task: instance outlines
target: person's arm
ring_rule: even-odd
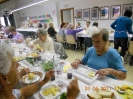
[[[111,26],[115,31],[116,27],[115,25],[117,24],[117,20],[115,20],[111,25]]]
[[[41,87],[45,84],[53,77],[54,73],[55,72],[51,70],[47,72],[46,73],[44,80],[41,81],[35,84],[30,85],[20,89],[21,94],[20,99],[23,97],[24,99],[30,97],[31,96],[39,90],[40,90]]]
[[[73,30],[74,32],[73,33],[75,34],[81,31],[83,31],[83,29],[77,29]]]
[[[128,25],[128,32],[129,34],[133,34],[132,25],[133,24],[132,21],[133,20],[131,20]]]
[[[54,47],[53,41],[51,40],[48,47],[48,50],[52,52],[55,52]]]

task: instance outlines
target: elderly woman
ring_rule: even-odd
[[[106,46],[107,40],[108,42],[109,35],[107,30],[105,29],[99,30],[101,29],[95,29],[92,34],[92,37],[93,47],[89,48],[85,56],[80,60],[81,59],[77,59],[71,64],[73,67],[74,68],[78,68],[79,64],[82,64],[87,65],[87,66],[95,69],[99,71],[96,72],[96,76],[98,73],[98,75],[103,76],[107,76],[113,78],[120,79],[122,80],[126,78],[126,70],[124,68],[121,57],[118,52],[114,49],[110,47]]]
[[[14,60],[12,56],[12,52],[13,52],[11,48],[10,47],[3,44],[0,44],[0,99],[24,99],[28,98],[38,91],[39,91],[41,87],[45,84],[53,77],[54,73],[55,72],[51,70],[46,73],[44,79],[41,81],[37,83],[24,87],[20,89],[13,89],[17,82],[19,77],[18,76],[18,71],[16,67],[16,63],[17,64]],[[67,98],[68,99],[76,99],[76,98],[80,91],[78,85],[77,79],[74,79],[70,84],[68,87]]]
[[[47,31],[43,28],[39,29],[36,31],[36,33],[38,37],[39,38],[35,40],[30,42],[30,46],[33,47],[34,44],[39,44],[40,47],[45,51],[50,51],[54,52],[54,48],[53,41],[47,34],[48,34]]]
[[[48,34],[51,36],[49,37],[55,38],[55,34],[57,34],[57,33],[54,28],[53,23],[49,23]]]
[[[11,34],[13,37],[14,38],[12,38],[14,42],[18,43],[22,43],[24,40],[24,38],[22,34],[16,31],[17,30],[13,27],[9,27],[9,30]]]

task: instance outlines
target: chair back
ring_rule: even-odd
[[[30,42],[32,40],[30,39],[32,38],[26,38],[25,42],[27,46]]]
[[[133,41],[130,41],[129,44],[128,50],[129,54],[133,55]]]
[[[56,38],[57,42],[64,43],[64,42],[63,38],[61,34],[56,34]]]
[[[75,39],[73,35],[66,35],[66,42],[69,44],[76,44],[76,43]]]

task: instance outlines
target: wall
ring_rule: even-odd
[[[71,23],[72,22],[71,19],[71,10],[64,10],[63,13],[63,20],[64,22],[68,22]]]
[[[117,5],[121,4],[121,6],[122,8],[124,3],[125,4],[133,3],[133,0],[78,0],[78,3],[77,0],[70,0],[68,1],[64,1],[59,3],[59,10],[62,9],[64,9],[74,7],[74,10],[81,9],[91,8],[95,6],[103,7],[104,6],[109,6],[109,7],[113,5]],[[100,20],[100,18],[97,22],[99,23],[99,27],[107,27],[105,26],[110,27],[110,24],[115,20],[109,20],[111,19],[107,20]],[[85,25],[85,21],[78,21],[82,23],[81,24],[83,27]],[[91,25],[94,21],[91,20]],[[75,23],[76,25],[76,21],[75,19]],[[109,16],[110,18],[110,15]]]

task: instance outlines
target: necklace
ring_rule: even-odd
[[[104,52],[97,52],[97,51],[95,52],[99,55],[103,55],[102,54],[107,51],[108,47],[106,46],[104,50],[102,51]]]

